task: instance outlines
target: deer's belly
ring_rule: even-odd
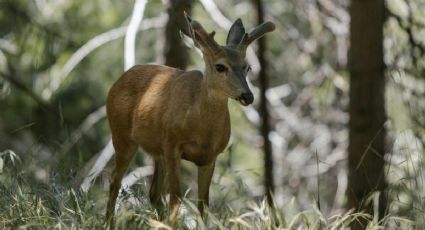
[[[208,144],[199,144],[195,142],[190,142],[182,145],[182,159],[184,159],[192,162],[199,166],[205,165],[212,162],[217,156],[219,154],[223,151],[224,147],[220,148],[219,147]]]
[[[158,155],[162,154],[162,148],[160,135],[158,132],[154,132],[154,127],[149,126],[140,124],[138,124],[137,129],[133,129],[131,135],[132,140],[138,144],[144,150],[149,154],[154,157]]]

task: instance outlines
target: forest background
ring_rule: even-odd
[[[57,1],[41,0],[0,0],[0,228],[32,227],[97,227],[102,225],[110,173],[108,161],[113,153],[104,105],[108,90],[123,72],[134,64],[158,63],[186,69],[203,69],[203,61],[193,45],[179,30],[186,27],[181,13],[186,10],[209,31],[216,30],[216,41],[223,45],[232,22],[241,17],[247,29],[267,20],[276,23],[276,31],[265,36],[248,51],[247,59],[253,69],[248,76],[256,98],[253,106],[242,108],[236,101],[229,101],[232,124],[232,138],[228,148],[219,158],[211,189],[212,205],[206,223],[199,217],[192,203],[196,201],[193,164],[184,163],[182,168],[185,196],[181,228],[207,227],[252,229],[281,227],[286,228],[358,227],[425,228],[425,164],[424,153],[425,131],[425,58],[425,0],[352,1],[344,0],[302,0],[292,1],[270,0],[241,1],[237,0],[161,1],[129,0]],[[152,161],[144,154],[137,154],[129,171],[118,217],[118,227],[145,226],[168,228],[167,223],[162,223],[147,200]]]

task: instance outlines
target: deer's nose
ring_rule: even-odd
[[[253,103],[254,97],[252,93],[250,92],[246,93],[242,93],[239,98],[240,103],[245,106]]]
[[[248,93],[243,93],[241,96],[241,98],[247,102],[249,104],[253,103],[254,97],[252,93],[250,92]]]

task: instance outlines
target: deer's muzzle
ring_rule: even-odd
[[[254,97],[252,93],[250,92],[248,93],[243,93],[237,98],[236,99],[241,105],[246,106],[253,103]]]

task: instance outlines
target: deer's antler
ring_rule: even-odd
[[[267,22],[263,23],[254,28],[249,34],[247,33],[246,32],[238,46],[239,49],[246,49],[247,46],[255,40],[260,38],[261,37],[265,34],[274,30],[275,30],[275,24],[271,22]]]

